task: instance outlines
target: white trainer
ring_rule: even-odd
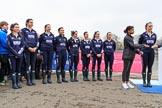
[[[126,83],[122,83],[122,87],[125,89],[128,89],[128,87]]]
[[[135,88],[133,85],[128,82],[127,84],[128,88],[132,88],[131,89]]]

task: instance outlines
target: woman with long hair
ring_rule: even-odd
[[[52,82],[51,78],[52,68],[52,63],[54,51],[54,36],[51,32],[51,26],[50,24],[46,24],[44,28],[45,29],[44,33],[41,34],[39,38],[40,48],[40,50],[43,56],[42,72],[43,79],[42,80],[42,84],[46,84],[47,83],[51,84]],[[46,74],[47,76],[47,82],[46,79]]]
[[[130,84],[129,79],[131,66],[132,66],[134,58],[135,58],[135,54],[137,53],[141,55],[143,55],[143,52],[138,49],[144,47],[144,45],[142,44],[134,44],[133,38],[132,34],[134,34],[134,27],[132,26],[127,26],[125,30],[124,29],[124,33],[127,35],[124,37],[124,47],[123,54],[122,58],[124,63],[124,66],[122,74],[122,86],[124,89],[133,88],[134,88],[134,86]],[[148,47],[146,44],[145,47]]]
[[[98,31],[96,31],[93,36],[93,38],[91,42],[92,54],[92,60],[93,58],[92,63],[92,81],[96,81],[95,74],[95,70],[96,60],[97,62],[97,80],[102,81],[104,80],[102,79],[101,78],[101,70],[100,70],[102,58],[103,43],[102,40],[100,38],[100,32]]]
[[[15,24],[11,24],[10,28],[11,32],[8,36],[8,43],[9,53],[9,57],[11,65],[12,77],[12,88],[15,89],[22,88],[22,86],[20,82],[21,76],[21,68],[23,57],[23,53],[25,46],[23,37],[21,36],[19,32],[20,32],[19,28],[19,24],[17,23],[13,23]]]

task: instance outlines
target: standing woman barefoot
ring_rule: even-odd
[[[133,38],[132,34],[134,34],[134,27],[132,26],[128,26],[124,31],[125,34],[126,32],[126,36],[124,38],[124,47],[123,54],[122,58],[124,63],[124,67],[122,75],[122,82],[123,80],[122,86],[124,89],[133,88],[135,87],[129,83],[130,70],[133,63],[134,58],[136,53],[141,54],[139,55],[143,55],[143,52],[138,49],[141,48],[145,45],[139,44],[134,44]]]

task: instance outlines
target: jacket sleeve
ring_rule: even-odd
[[[80,46],[81,52],[84,52],[85,50],[83,47],[83,41],[81,41]]]
[[[0,36],[0,43],[2,47],[7,49],[8,48],[7,45],[7,37],[5,36]]]
[[[13,48],[11,43],[11,39],[8,35],[7,45],[8,44],[9,51],[15,55],[15,56],[19,56],[19,55]]]
[[[39,46],[39,41],[37,32],[35,32],[36,45],[37,50]]]
[[[114,40],[114,52],[116,49],[116,42]]]
[[[128,46],[134,49],[142,48],[144,45],[142,44],[133,44],[135,43],[131,40],[127,38],[125,38],[125,42],[126,41]]]
[[[21,36],[22,40],[21,38],[21,48],[18,52],[18,54],[22,54],[25,48],[24,38]]]
[[[57,37],[54,37],[54,51],[56,52],[57,41]]]
[[[142,44],[143,40],[143,35],[140,35],[138,42],[138,44]]]
[[[96,54],[97,54],[94,47],[94,43],[92,39],[91,44],[91,48],[93,53]]]
[[[25,32],[22,28],[21,33],[22,37],[23,35],[25,47],[26,47],[28,50],[29,46],[26,42],[26,39]]]
[[[70,43],[71,45],[70,38],[67,42],[67,48],[68,54],[70,51]]]

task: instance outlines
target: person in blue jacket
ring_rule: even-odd
[[[67,83],[68,82],[65,77],[65,66],[67,58],[67,56],[68,44],[67,39],[64,34],[64,29],[65,28],[61,27],[58,29],[59,35],[55,38],[54,43],[54,45],[56,53],[56,57],[57,67],[56,69],[57,81],[58,84],[61,84],[60,75],[61,73],[62,77],[62,82],[63,82]]]
[[[84,34],[84,39],[82,40],[80,44],[81,54],[82,63],[83,67],[82,66],[83,80],[86,81],[90,81],[88,77],[89,73],[89,68],[91,53],[91,40],[89,40],[89,35],[87,31],[85,32],[84,32],[83,36]]]
[[[93,57],[92,62],[92,80],[95,81],[96,81],[95,75],[95,71],[96,59],[97,61],[97,80],[102,81],[104,80],[102,79],[101,78],[101,74],[100,70],[101,72],[100,68],[102,59],[102,57],[103,43],[101,39],[100,40],[100,35],[99,31],[96,31],[94,34],[94,36],[91,42],[92,54],[92,59]]]
[[[77,67],[78,68],[79,57],[79,53],[80,41],[78,37],[78,35],[77,31],[71,31],[71,36],[72,36],[68,41],[68,45],[69,59],[69,66],[70,80],[72,82],[78,82],[77,75],[78,71]],[[73,67],[74,65],[74,69],[73,71]],[[73,78],[74,75],[74,80]]]
[[[116,49],[116,43],[112,38],[112,33],[110,32],[108,32],[106,38],[107,36],[107,40],[104,41],[103,46],[104,54],[105,66],[105,70],[106,80],[108,81],[112,81],[112,74],[113,68],[112,68],[114,60],[114,52]],[[108,75],[108,64],[109,66],[109,78]]]
[[[12,88],[15,89],[22,88],[22,86],[20,82],[21,76],[21,68],[23,57],[23,53],[25,46],[23,37],[20,35],[19,30],[20,32],[19,28],[19,24],[17,23],[13,23],[15,24],[11,24],[10,28],[11,32],[8,36],[8,42],[7,40],[9,51],[9,58],[11,63],[12,77]]]
[[[54,36],[51,32],[51,26],[50,24],[46,24],[45,27],[45,32],[40,35],[39,40],[40,46],[40,50],[43,56],[42,72],[43,79],[42,80],[42,84],[46,84],[47,83],[51,84],[52,82],[51,78],[52,68],[52,63],[54,51]],[[46,74],[47,76],[47,82],[46,79]]]
[[[7,41],[7,37],[8,23],[5,21],[1,21],[0,24],[0,61],[1,65],[0,74],[0,85],[6,85],[7,83],[7,82],[4,78],[4,77],[6,73],[6,71],[8,68],[9,63],[8,62],[8,50]]]
[[[33,20],[31,19],[27,19],[26,22],[26,28],[23,28],[21,31],[21,35],[22,33],[24,40],[26,49],[25,47],[25,51],[26,65],[26,70],[27,70],[26,74],[27,78],[27,85],[30,86],[35,85],[35,64],[37,52],[37,48],[39,47],[39,43],[37,33],[33,28],[32,30],[33,24]]]
[[[143,86],[146,87],[152,87],[151,82],[152,68],[154,62],[155,52],[154,54],[154,49],[151,47],[156,43],[157,37],[157,35],[152,31],[153,27],[153,26],[152,22],[150,22],[146,24],[145,27],[146,31],[140,35],[139,42],[139,44],[145,44],[149,46],[148,48],[144,48],[140,49],[145,53],[142,55],[142,59],[143,65],[142,70]],[[146,81],[146,74],[147,76],[147,84]],[[148,68],[148,69],[146,73],[146,68]]]

